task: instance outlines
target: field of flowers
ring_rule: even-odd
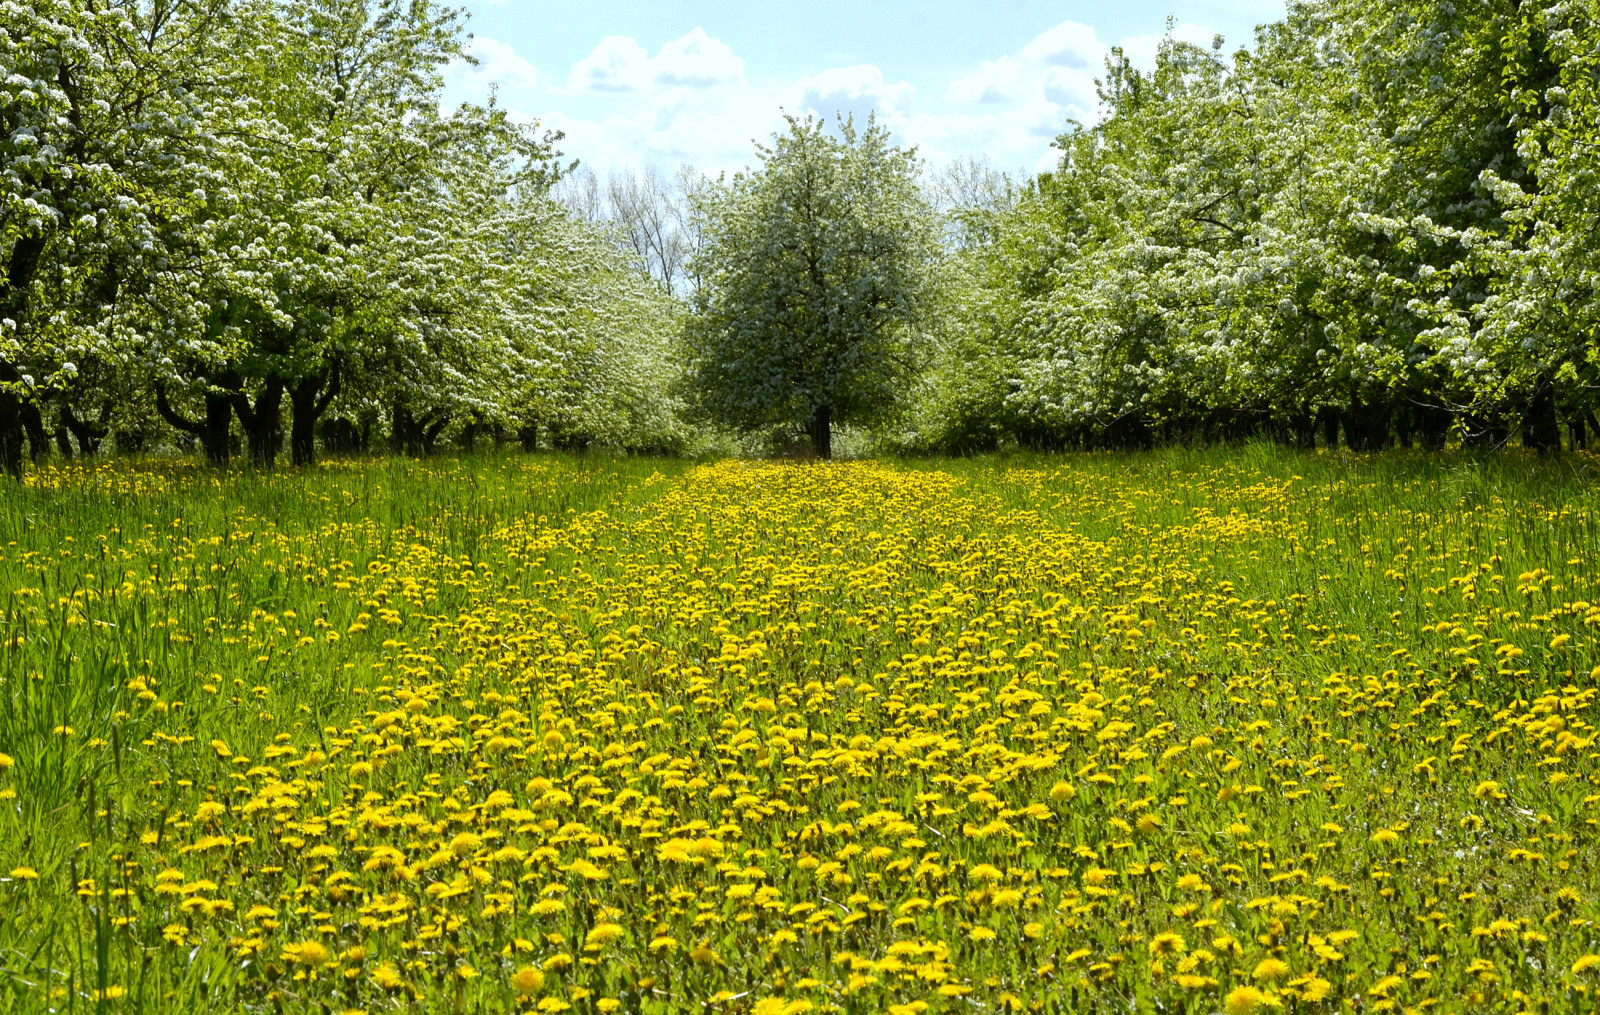
[[[1472,460],[1291,455],[1255,447],[1225,452],[822,465],[536,458],[335,463],[310,473],[219,474],[183,461],[38,469],[0,499],[0,1010],[135,1012],[1083,1012],[1564,1011],[1591,1005],[1600,976],[1600,770],[1595,766],[1600,609],[1598,458]]]

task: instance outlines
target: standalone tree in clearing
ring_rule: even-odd
[[[831,457],[831,428],[836,424],[868,424],[894,410],[918,369],[936,245],[932,215],[917,185],[917,155],[889,144],[888,131],[872,121],[860,132],[846,119],[831,133],[820,120],[788,118],[788,130],[759,150],[760,168],[708,189],[699,204],[703,243],[694,270],[701,280],[686,333],[694,403],[707,418],[745,432],[789,424],[805,429],[819,458]]]

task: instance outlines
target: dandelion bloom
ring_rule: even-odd
[[[624,928],[615,923],[600,923],[591,929],[586,936],[586,943],[593,946],[604,947],[622,938],[625,934]]]
[[[1273,982],[1289,974],[1290,970],[1288,964],[1277,958],[1267,958],[1258,963],[1253,970],[1252,978],[1259,981],[1268,982]]]
[[[1230,991],[1224,998],[1224,1009],[1228,1015],[1250,1015],[1271,1003],[1271,997],[1254,986],[1241,985]]]
[[[530,966],[526,966],[516,970],[511,979],[512,985],[520,997],[526,998],[536,994],[545,984],[545,975],[540,969]]]
[[[1148,948],[1151,954],[1158,957],[1166,955],[1179,954],[1186,950],[1186,944],[1182,936],[1174,932],[1169,931],[1157,934],[1148,944]]]
[[[313,940],[308,940],[300,943],[285,946],[283,953],[284,960],[308,966],[317,966],[327,961],[330,955],[328,948],[320,942]]]
[[[383,963],[373,970],[372,977],[373,981],[380,989],[393,991],[405,985],[402,976],[394,965],[389,963]]]

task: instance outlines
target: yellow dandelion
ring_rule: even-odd
[[[284,947],[282,955],[284,960],[307,966],[318,966],[327,961],[330,955],[328,948],[319,941],[308,940],[297,944],[292,944]]]
[[[1168,931],[1155,935],[1148,944],[1148,949],[1152,955],[1158,957],[1183,953],[1186,949],[1186,943],[1182,936],[1175,932]]]
[[[1224,1009],[1228,1015],[1251,1015],[1271,1003],[1270,996],[1254,986],[1248,985],[1241,985],[1228,992],[1224,999]]]
[[[546,978],[544,972],[538,968],[531,966],[525,966],[516,970],[511,979],[512,985],[519,997],[527,998],[536,994],[543,988]]]
[[[602,948],[622,938],[626,933],[623,927],[614,923],[600,923],[591,929],[586,936],[586,944]]]
[[[18,880],[25,881],[35,880],[40,876],[34,868],[26,866],[21,866],[11,870],[10,876]]]
[[[1600,956],[1592,953],[1586,953],[1578,958],[1571,967],[1572,974],[1581,975],[1586,973],[1590,970],[1600,966]]]
[[[373,970],[372,977],[373,982],[381,989],[388,991],[396,990],[404,986],[404,980],[396,967],[390,963],[382,963]]]
[[[1258,981],[1270,983],[1282,978],[1290,973],[1289,965],[1278,958],[1267,958],[1257,964],[1252,973],[1252,978]]]

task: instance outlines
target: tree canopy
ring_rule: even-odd
[[[959,338],[946,349],[916,439],[939,447],[986,446],[1007,438],[1047,447],[1147,444],[1158,439],[1218,439],[1262,433],[1300,444],[1345,439],[1357,448],[1451,439],[1499,445],[1516,433],[1532,448],[1556,447],[1564,420],[1579,444],[1594,434],[1596,347],[1595,62],[1600,46],[1596,3],[1439,5],[1403,0],[1305,0],[1235,53],[1167,40],[1149,73],[1114,52],[1102,82],[1103,118],[1061,135],[1058,168],[1031,181],[1015,206],[987,218],[981,242],[960,250]]]
[[[738,435],[804,434],[823,457],[842,426],[899,449],[1122,447],[1263,435],[1302,446],[1516,442],[1545,451],[1594,439],[1600,375],[1600,0],[1436,4],[1413,0],[1296,0],[1244,48],[1165,41],[1149,71],[1112,52],[1092,124],[1064,124],[1053,170],[1014,179],[972,159],[931,171],[881,125],[790,118],[745,173],[709,181],[686,167],[669,181],[651,170],[614,173],[604,185],[560,150],[563,139],[489,102],[443,107],[444,68],[471,60],[461,14],[426,0],[168,0],[123,4],[40,0],[0,7],[0,469],[19,475],[27,458],[176,446],[224,461],[311,463],[320,449],[426,453],[444,442],[689,451]]]
[[[918,164],[914,152],[891,145],[887,129],[873,121],[860,131],[846,118],[831,132],[822,120],[787,117],[788,129],[759,150],[759,167],[708,189],[700,203],[701,250],[694,269],[700,283],[685,334],[693,402],[707,419],[742,431],[790,424],[806,431],[818,456],[830,457],[833,425],[869,424],[880,420],[907,396],[920,365],[937,246],[931,213],[918,185]]]

